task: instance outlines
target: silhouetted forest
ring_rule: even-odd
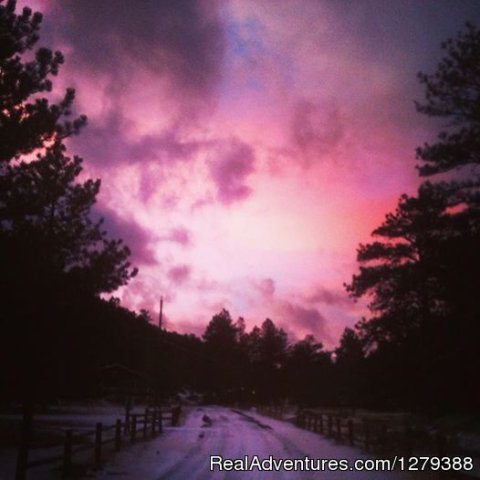
[[[61,53],[37,47],[42,16],[26,8],[19,14],[14,1],[0,2],[0,161],[0,345],[1,395],[5,402],[22,402],[26,419],[31,417],[33,405],[62,399],[102,398],[111,393],[101,374],[107,366],[118,365],[134,371],[144,388],[162,400],[184,389],[202,394],[204,401],[248,404],[289,402],[301,405],[359,406],[419,410],[434,412],[468,410],[480,408],[476,377],[480,364],[476,350],[480,337],[480,304],[478,300],[480,263],[480,31],[472,25],[443,45],[444,57],[433,74],[418,74],[427,94],[417,105],[418,112],[443,119],[446,126],[434,142],[417,148],[418,174],[426,179],[415,196],[402,195],[396,208],[373,233],[374,241],[358,247],[359,271],[345,287],[354,298],[368,297],[370,316],[345,331],[336,350],[328,351],[311,335],[289,344],[286,333],[269,319],[247,332],[243,318],[233,320],[226,309],[214,315],[201,338],[162,330],[149,322],[148,314],[131,312],[114,299],[106,300],[100,295],[116,291],[138,272],[128,262],[130,251],[120,240],[110,238],[100,222],[93,221],[90,212],[100,188],[100,180],[79,181],[83,159],[67,155],[65,139],[80,133],[88,119],[74,115],[75,90],[69,89],[55,104],[47,98],[64,58]]]

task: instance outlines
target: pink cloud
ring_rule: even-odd
[[[167,240],[176,243],[182,246],[187,246],[191,245],[192,241],[192,235],[191,231],[183,227],[178,227],[171,230],[169,234],[164,238]]]
[[[191,274],[191,268],[187,265],[179,265],[171,268],[167,273],[168,277],[173,283],[178,285],[183,284],[188,280]]]
[[[70,143],[71,151],[85,157],[85,175],[101,176],[102,188],[99,200],[111,236],[123,238],[132,249],[134,263],[140,264],[140,274],[121,291],[122,301],[131,308],[148,308],[158,312],[158,293],[164,295],[169,327],[198,332],[222,306],[258,324],[268,316],[281,323],[293,337],[313,332],[324,342],[338,338],[344,325],[352,325],[360,316],[340,289],[356,269],[355,249],[395,204],[400,193],[415,189],[414,147],[426,140],[431,127],[414,112],[412,99],[422,97],[414,75],[436,57],[439,42],[460,28],[465,18],[478,18],[478,6],[468,0],[453,10],[447,1],[426,1],[412,8],[411,2],[399,2],[393,10],[390,2],[342,2],[292,0],[287,2],[259,2],[255,0],[184,0],[174,1],[88,0],[32,0],[34,6],[47,10],[40,43],[65,51],[67,60],[54,84],[61,89],[71,85],[78,89],[77,108],[89,116],[89,127]]]
[[[269,278],[266,278],[256,282],[256,286],[262,297],[270,298],[274,296],[275,290],[275,283],[273,279]]]

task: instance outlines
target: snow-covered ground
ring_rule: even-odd
[[[312,459],[348,459],[352,461],[361,458],[369,458],[356,449],[336,444],[316,434],[300,429],[289,423],[267,418],[252,412],[240,412],[221,407],[193,407],[180,427],[166,428],[164,434],[149,442],[137,444],[117,454],[94,476],[95,480],[106,479],[117,477],[123,480],[167,480],[246,479],[250,480],[265,479],[297,479],[308,480],[312,479],[339,480],[345,479],[364,480],[386,479],[405,480],[425,478],[417,472],[415,476],[397,472],[331,472],[257,471],[243,472],[210,470],[210,455],[220,455],[226,459],[243,459],[247,454],[250,458],[257,454],[261,459],[267,458],[271,455],[276,459],[302,459],[306,456]]]
[[[94,429],[97,422],[102,422],[104,426],[113,425],[117,419],[123,420],[125,416],[125,409],[121,406],[107,404],[109,405],[76,405],[56,408],[54,412],[36,414],[34,420],[34,430],[50,437],[53,443],[62,445],[66,429],[74,429],[77,434]],[[16,445],[12,442],[0,449],[0,480],[10,480],[14,478],[17,453]],[[54,471],[51,465],[28,469],[28,480],[40,480],[61,478],[57,465]],[[63,448],[60,446],[56,447],[34,448],[29,453],[29,461],[62,454]],[[20,424],[22,417],[18,414],[0,414],[0,428],[7,424]],[[131,413],[142,414],[145,410],[145,406],[136,406]],[[15,429],[20,430],[19,425]]]
[[[255,480],[259,479],[280,480],[284,479],[367,480],[413,480],[429,478],[419,472],[408,474],[399,472],[307,471],[245,471],[241,472],[210,470],[210,456],[215,455],[232,460],[257,457],[262,460],[272,456],[275,460],[286,459],[303,459],[307,456],[311,459],[347,459],[351,461],[370,458],[357,449],[338,444],[319,435],[296,427],[291,423],[264,417],[252,411],[238,411],[223,407],[190,407],[186,409],[180,427],[165,427],[164,433],[153,439],[126,446],[119,453],[109,454],[103,468],[95,472],[87,471],[88,477],[97,480],[116,478],[124,480],[207,480],[236,479]],[[90,408],[86,410],[80,408],[47,415],[39,415],[36,419],[37,425],[43,424],[47,428],[64,430],[68,426],[78,431],[91,426],[101,420],[106,426],[124,415],[123,408]],[[13,447],[0,451],[0,480],[11,480],[14,476],[16,452]],[[46,465],[28,470],[28,480],[60,480],[62,475],[59,466]],[[32,451],[30,458],[34,459],[38,455],[43,458],[46,452]],[[138,413],[144,410],[137,408]]]

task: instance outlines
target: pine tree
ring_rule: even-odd
[[[60,102],[51,104],[47,97],[52,88],[52,81],[64,59],[61,53],[42,48],[34,49],[38,41],[42,15],[26,7],[20,14],[16,12],[16,0],[0,1],[0,305],[1,336],[0,355],[3,394],[22,402],[24,407],[23,438],[18,459],[17,480],[25,476],[26,454],[32,427],[33,404],[40,399],[49,400],[60,392],[65,368],[72,359],[64,356],[73,331],[69,327],[69,313],[79,305],[86,305],[102,292],[110,292],[127,283],[136,272],[128,263],[129,249],[119,240],[109,239],[100,222],[92,222],[90,212],[100,188],[100,180],[77,181],[83,165],[81,158],[67,156],[63,140],[78,133],[86,123],[85,115],[71,119],[75,91],[68,88]]]
[[[63,54],[39,47],[32,55],[32,51],[38,41],[42,17],[40,13],[32,13],[31,8],[25,7],[21,14],[16,14],[16,0],[0,0],[0,162],[7,162],[38,149],[55,140],[60,140],[77,133],[86,122],[85,115],[69,121],[75,94],[74,89],[68,89],[59,104],[51,104],[48,99],[40,95],[52,91],[52,82],[51,77],[57,75],[60,65],[64,62]]]
[[[427,144],[417,149],[417,157],[424,162],[419,168],[420,175],[429,176],[467,166],[480,165],[480,30],[473,25],[467,23],[465,31],[459,33],[456,38],[445,41],[442,45],[445,55],[437,67],[435,73],[429,75],[422,72],[418,74],[420,82],[425,86],[426,103],[417,103],[417,111],[432,117],[445,118],[448,122],[448,128],[439,133],[437,143]]]
[[[379,362],[389,361],[397,369],[396,378],[416,378],[415,387],[409,389],[419,401],[431,402],[434,396],[442,398],[444,408],[480,404],[480,399],[470,391],[468,376],[457,375],[459,371],[473,371],[479,362],[473,354],[480,335],[479,318],[480,308],[476,299],[477,279],[480,268],[480,176],[478,170],[480,159],[480,32],[474,25],[467,24],[466,30],[443,44],[446,54],[433,75],[420,73],[419,78],[426,88],[426,103],[417,105],[418,112],[449,120],[448,127],[439,134],[436,142],[417,149],[417,157],[424,163],[418,167],[420,175],[432,177],[431,181],[423,183],[414,197],[402,195],[395,212],[387,215],[384,223],[372,233],[378,240],[359,247],[357,257],[361,270],[346,287],[353,297],[369,296],[372,316],[359,323],[359,332],[370,349],[380,349],[376,356]],[[465,394],[452,398],[447,392],[461,391]],[[442,181],[433,182],[437,174],[442,174]]]

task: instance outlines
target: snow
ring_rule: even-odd
[[[364,454],[358,449],[338,444],[319,435],[299,428],[289,422],[263,417],[252,410],[242,411],[217,406],[187,407],[180,426],[164,428],[164,433],[152,439],[125,446],[120,452],[109,454],[103,468],[97,471],[82,471],[89,479],[102,480],[118,477],[124,480],[218,480],[227,479],[270,480],[295,479],[356,480],[412,480],[433,478],[419,472],[409,474],[398,472],[333,472],[257,471],[210,471],[210,455],[220,455],[225,459],[243,459],[246,455],[251,458],[256,455],[262,460],[271,456],[275,459],[304,459],[306,455],[311,459],[347,459],[351,460],[373,458]],[[102,420],[107,426],[116,418],[121,417],[122,409],[90,409],[86,411],[70,411],[68,415],[49,415],[40,420],[59,429],[62,419],[64,429],[67,416],[69,425],[75,424],[75,430]],[[16,453],[13,449],[0,451],[0,480],[9,480],[13,478]],[[58,466],[47,465],[42,467],[33,468],[28,471],[28,480],[56,480],[61,478],[61,472]]]
[[[76,433],[93,430],[97,422],[102,422],[105,427],[113,425],[117,419],[123,420],[125,416],[125,407],[113,405],[71,405],[57,408],[51,413],[40,413],[34,415],[34,430],[56,435],[57,443],[63,440],[65,431],[70,428],[74,429]],[[0,449],[0,480],[10,480],[14,478],[17,458],[17,449],[12,445]],[[47,480],[61,478],[57,462],[54,468],[50,465],[32,468],[28,470],[27,480]],[[63,446],[57,447],[33,448],[29,454],[29,461],[63,454]],[[8,414],[2,413],[0,417],[0,428],[5,422],[21,424],[21,414]],[[130,412],[140,414],[145,411],[145,407],[138,405]]]
[[[222,407],[196,407],[191,410],[182,426],[174,428],[166,428],[164,434],[151,441],[137,444],[117,454],[94,476],[95,480],[106,479],[116,475],[125,480],[164,480],[247,479],[251,480],[272,479],[297,479],[308,480],[312,479],[339,480],[345,479],[364,480],[386,479],[409,480],[414,477],[400,472],[330,472],[258,471],[243,472],[210,470],[210,455],[220,455],[225,459],[243,459],[245,455],[252,457],[257,454],[261,459],[267,458],[271,455],[276,459],[302,459],[306,456],[312,459],[349,459],[370,458],[356,449],[336,444],[316,434],[298,428],[292,424],[260,416],[254,412],[241,412]],[[416,479],[425,477],[416,472]]]

